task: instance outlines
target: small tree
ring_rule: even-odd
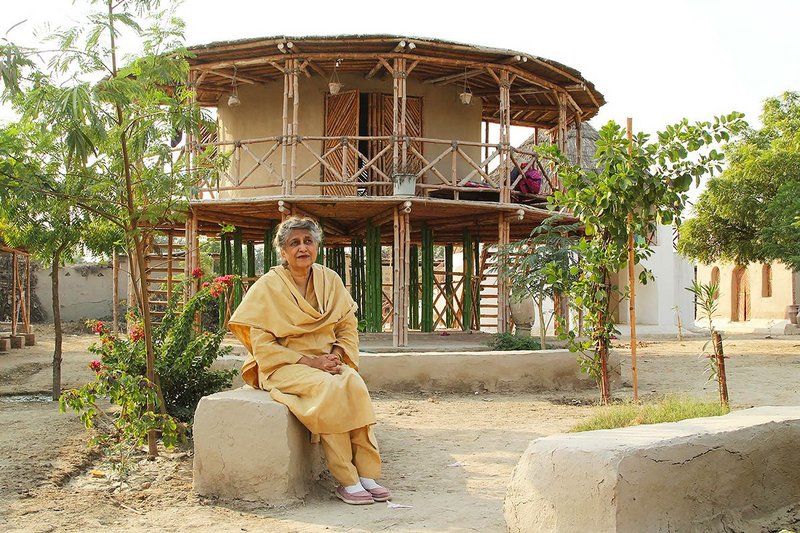
[[[578,257],[578,279],[568,285],[575,305],[585,308],[584,321],[587,326],[588,340],[580,340],[574,330],[565,333],[571,348],[584,354],[582,361],[584,368],[596,377],[600,386],[602,402],[610,402],[608,359],[611,335],[617,333],[613,318],[613,306],[616,302],[615,295],[626,295],[612,281],[612,277],[626,265],[628,234],[634,232],[634,262],[638,263],[653,253],[645,236],[655,230],[657,224],[678,223],[692,182],[697,184],[704,175],[721,170],[723,155],[712,146],[726,141],[744,126],[741,114],[733,114],[690,125],[686,119],[658,133],[657,142],[650,142],[648,135],[640,133],[628,141],[623,128],[612,122],[600,129],[595,163],[599,171],[584,171],[578,167],[562,164],[560,173],[564,190],[554,192],[551,202],[554,207],[566,209],[581,221],[587,238],[579,241],[573,249]],[[652,275],[645,269],[639,278],[644,284]],[[629,213],[634,223],[627,222]]]
[[[553,299],[554,292],[567,292],[565,284],[571,281],[578,272],[572,248],[575,239],[574,235],[580,230],[578,225],[565,223],[562,216],[553,216],[532,231],[529,238],[513,243],[499,252],[501,256],[505,256],[498,264],[502,265],[499,275],[506,279],[513,299],[520,300],[529,296],[536,305],[539,325],[540,346],[544,349],[546,345],[546,331],[550,321],[545,322],[543,306],[546,299]]]
[[[175,18],[170,10],[161,10],[159,0],[92,0],[98,9],[90,15],[86,25],[57,31],[49,37],[57,46],[47,65],[33,62],[41,53],[7,44],[1,47],[0,62],[5,98],[11,99],[24,118],[58,137],[67,149],[57,173],[36,180],[15,182],[15,186],[52,197],[64,198],[72,205],[101,217],[120,228],[134,274],[133,292],[142,315],[148,379],[157,384],[145,260],[146,247],[154,228],[162,224],[177,222],[191,193],[191,183],[185,167],[188,158],[175,157],[170,143],[176,131],[196,133],[203,127],[213,130],[213,123],[205,118],[193,100],[192,89],[184,84],[188,73],[187,53],[182,44],[182,22]],[[127,31],[141,46],[139,57],[126,58],[125,66],[120,67],[118,41]],[[63,180],[74,183],[78,192],[61,193],[55,185]],[[148,442],[151,455],[157,453],[155,435],[152,431]],[[211,172],[214,166],[197,164]]]
[[[686,289],[694,294],[698,308],[703,316],[708,322],[710,338],[703,347],[703,355],[709,358],[709,369],[710,373],[709,380],[717,379],[719,390],[720,404],[725,406],[729,404],[722,338],[713,325],[713,316],[716,312],[718,307],[719,291],[718,283],[701,284],[694,280],[692,286]],[[711,352],[707,349],[711,345]]]

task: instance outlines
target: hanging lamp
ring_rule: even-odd
[[[232,83],[232,92],[228,99],[227,105],[231,108],[237,107],[242,103],[238,95],[238,86],[236,82],[237,67],[234,64],[234,71]]]
[[[467,67],[465,67],[464,76],[464,82],[463,91],[459,95],[460,100],[463,105],[470,105],[472,97],[473,96],[468,83],[467,71]]]
[[[341,90],[343,86],[339,79],[337,70],[340,63],[342,59],[337,59],[335,62],[333,73],[331,78],[329,82],[329,91],[331,95],[337,95]]]

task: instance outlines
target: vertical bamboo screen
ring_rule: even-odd
[[[247,266],[248,288],[255,281],[256,273],[255,243],[252,241],[247,241]]]
[[[473,306],[474,310],[473,321],[473,328],[480,331],[481,301],[481,261],[480,240],[478,235],[473,237],[474,245],[474,273],[476,277],[473,283],[474,288],[473,295]]]
[[[350,266],[351,278],[351,296],[358,306],[357,314],[360,321],[365,319],[366,315],[365,310],[365,257],[364,242],[360,239],[351,239],[351,262]]]
[[[423,137],[423,102],[421,97],[410,97],[406,96],[406,136],[419,138]],[[393,95],[381,95],[383,100],[375,100],[381,102],[381,123],[382,131],[373,135],[391,136],[393,133]],[[387,153],[382,159],[381,166],[381,170],[385,173],[390,176],[394,169],[392,167],[392,153]],[[414,141],[411,146],[420,153],[423,154],[423,144],[419,141]]]
[[[420,329],[420,311],[419,307],[420,303],[419,292],[419,253],[417,245],[411,245],[409,255],[410,256],[409,263],[410,267],[409,274],[409,329]]]
[[[434,281],[433,266],[434,258],[433,233],[431,228],[425,223],[423,223],[422,230],[422,251],[421,256],[422,264],[422,300],[421,304],[422,308],[420,329],[424,332],[432,332],[434,328],[433,311],[433,291]]]
[[[365,315],[367,331],[374,332],[382,331],[383,320],[382,309],[383,294],[382,287],[382,268],[380,234],[380,227],[369,224],[366,233],[367,240],[366,245],[366,271],[365,304],[366,310]]]
[[[345,248],[341,246],[328,248],[326,265],[338,274],[344,284],[346,280]]]

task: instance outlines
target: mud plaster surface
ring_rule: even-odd
[[[124,479],[116,475],[102,457],[93,455],[83,446],[89,437],[73,414],[59,414],[57,405],[37,398],[0,397],[0,525],[0,530],[9,531],[238,531],[312,532],[333,531],[505,531],[502,508],[507,479],[531,439],[561,432],[592,414],[596,393],[589,393],[445,394],[378,393],[374,395],[386,484],[395,492],[395,502],[412,508],[390,509],[384,504],[358,508],[346,506],[331,496],[332,480],[323,478],[303,505],[274,509],[238,502],[221,502],[198,498],[191,490],[191,449],[172,450],[154,463],[131,457],[131,471]],[[726,340],[730,395],[735,406],[800,404],[800,337],[762,337],[731,337]],[[704,340],[662,341],[640,343],[638,352],[640,394],[682,393],[714,400],[716,384],[706,382],[703,361],[697,357]],[[52,338],[42,331],[37,346],[0,355],[0,396],[46,391],[49,387]],[[85,365],[94,357],[85,350],[94,337],[85,335],[65,338],[64,385],[73,387],[92,377]],[[622,382],[630,382],[629,348],[618,348],[625,362]],[[615,390],[616,397],[631,397],[629,386]],[[791,525],[797,514],[785,518],[786,525]]]

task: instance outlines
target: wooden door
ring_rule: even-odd
[[[739,266],[734,269],[732,279],[732,293],[734,297],[734,304],[732,307],[732,321],[748,321],[751,316],[751,302],[749,280],[747,274],[747,270],[743,267]]]
[[[406,97],[406,134],[410,137],[419,138],[423,136],[422,97]],[[394,105],[392,95],[381,95],[380,99],[375,99],[376,105],[380,107],[379,113],[380,117],[379,124],[379,130],[372,135],[389,136],[393,135],[393,127]],[[387,176],[391,176],[393,170],[393,151],[389,150],[381,159],[381,169]],[[420,169],[426,165],[421,161],[409,149],[407,159],[414,164]],[[423,154],[423,144],[419,141],[413,141],[412,146],[418,153]]]
[[[335,172],[323,165],[322,172],[323,182],[349,180],[355,173],[358,167],[357,142],[351,139],[359,135],[359,92],[354,90],[340,93],[336,95],[327,94],[325,110],[325,137],[336,137],[323,142],[323,155],[333,150],[325,159],[329,166],[333,168]],[[348,185],[332,185],[323,187],[323,196],[357,196],[357,187]],[[350,144],[346,147],[341,146],[340,137],[351,137]]]

